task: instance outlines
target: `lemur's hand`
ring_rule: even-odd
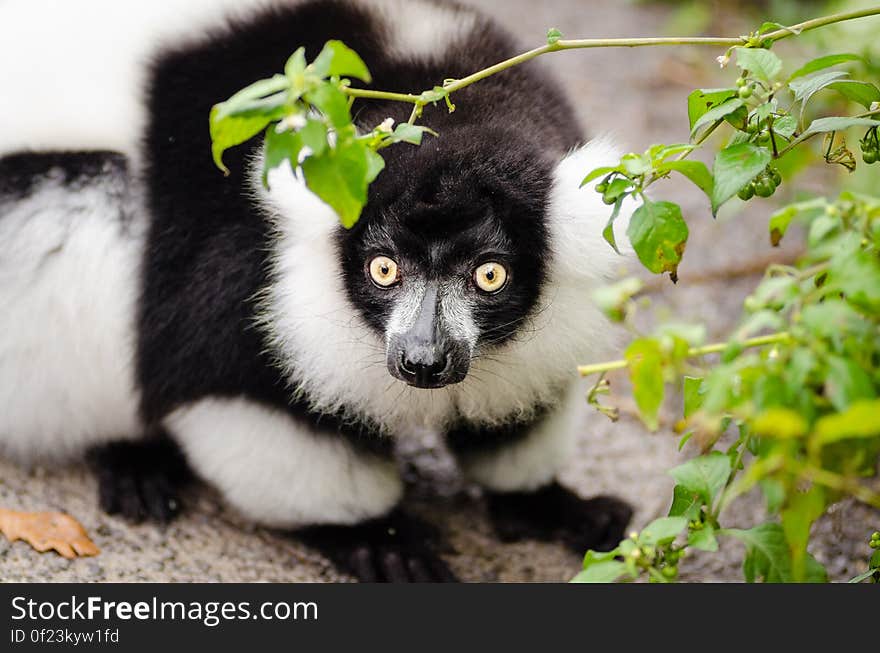
[[[622,538],[632,514],[632,508],[622,500],[608,496],[599,496],[585,500],[557,483],[553,483],[534,492],[488,493],[489,513],[496,533],[502,541],[517,541],[525,539],[560,542],[581,555],[589,549],[606,551],[614,548]]]
[[[388,516],[353,526],[324,526],[310,528],[296,533],[299,538],[320,551],[344,571],[354,576],[361,582],[383,582],[400,583],[423,582],[457,582],[456,578],[438,552],[444,544],[438,531],[432,526],[397,509]]]
[[[166,437],[133,442],[118,442],[95,449],[89,454],[98,479],[100,505],[107,514],[120,514],[125,518],[136,523],[149,519],[166,524],[180,513],[181,507],[179,489],[191,479],[191,473],[182,454],[176,444]]]

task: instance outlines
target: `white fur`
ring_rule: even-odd
[[[125,0],[1,0],[0,5],[0,109],[0,152],[28,149],[107,149],[121,152],[138,162],[141,136],[146,123],[144,96],[148,60],[166,44],[178,44],[183,40],[200,38],[208,29],[226,24],[228,16],[246,16],[263,7],[277,4],[294,5],[302,0],[151,0],[145,3]],[[474,14],[444,7],[435,7],[421,0],[367,0],[361,4],[373,8],[387,22],[391,52],[403,59],[431,55],[474,27]],[[285,62],[278,61],[279,71]]]
[[[574,419],[578,412],[574,408],[581,397],[571,389],[568,398],[562,406],[540,421],[526,437],[496,451],[462,456],[460,460],[463,471],[469,479],[485,487],[498,492],[523,491],[535,490],[551,482],[573,454],[575,442]]]
[[[166,426],[183,448],[196,471],[220,490],[229,504],[250,518],[268,525],[288,528],[316,524],[350,524],[385,514],[398,502],[402,494],[402,484],[393,463],[355,451],[351,445],[337,436],[316,434],[281,411],[270,409],[244,399],[205,399],[175,411],[165,421]]]
[[[199,37],[207,27],[219,24],[230,9],[241,11],[265,4],[264,0],[153,0],[146,2],[111,0],[3,0],[0,5],[0,88],[4,89],[0,96],[0,152],[21,149],[104,149],[120,151],[133,158],[138,156],[139,142],[146,119],[143,93],[149,57],[165,42],[177,42],[183,37]]]
[[[374,6],[389,32],[391,52],[395,57],[402,59],[430,59],[440,53],[446,52],[460,40],[473,32],[477,25],[477,16],[473,12],[461,8],[446,6],[439,6],[425,0],[370,0],[369,5]]]
[[[0,204],[0,440],[0,452],[21,459],[43,456],[62,458],[81,453],[85,447],[110,440],[136,437],[143,431],[138,419],[138,399],[134,378],[134,312],[138,294],[143,224],[142,220],[121,221],[123,181],[110,178],[72,193],[55,181],[47,181],[28,199]]]
[[[405,436],[421,427],[440,429],[458,417],[489,425],[530,416],[537,405],[559,403],[558,390],[574,377],[576,364],[606,355],[612,327],[590,300],[591,290],[610,277],[620,258],[600,237],[609,210],[591,188],[579,188],[580,180],[593,167],[616,162],[617,154],[599,140],[568,155],[558,166],[550,204],[553,257],[546,262],[549,280],[538,311],[516,340],[475,359],[464,382],[436,390],[415,389],[389,376],[385,364],[383,341],[368,328],[346,297],[338,256],[333,241],[339,223],[331,209],[310,192],[289,167],[279,167],[270,176],[270,192],[263,191],[255,171],[252,181],[277,229],[272,268],[273,281],[264,296],[262,322],[296,391],[320,411],[346,410],[353,416],[371,418],[395,435]]]

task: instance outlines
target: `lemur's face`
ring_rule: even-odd
[[[544,208],[550,184],[550,168],[535,155],[485,146],[486,134],[479,139],[450,143],[450,139],[431,141],[389,161],[389,167],[371,187],[369,202],[356,228],[340,236],[348,296],[371,327],[385,339],[388,373],[419,388],[437,388],[464,380],[472,360],[522,333],[539,300],[541,286],[552,263]]]

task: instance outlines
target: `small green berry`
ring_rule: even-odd
[[[738,96],[742,99],[747,99],[752,96],[753,91],[751,86],[741,86],[738,91]]]
[[[862,156],[863,160],[867,164],[872,164],[878,161],[878,152],[874,150],[870,149],[863,152]]]
[[[742,77],[738,77],[736,80],[736,86],[740,88],[745,86],[747,83],[746,79]]]
[[[775,191],[776,186],[771,179],[765,178],[759,178],[755,183],[755,194],[762,198],[770,197]]]
[[[880,540],[880,531],[876,531],[871,534],[871,538],[869,539],[876,540]]]
[[[776,186],[779,186],[782,182],[782,178],[780,172],[775,168],[769,168],[770,176]]]
[[[755,193],[755,188],[754,184],[750,182],[750,183],[744,186],[737,194],[740,199],[744,201],[747,201],[753,197]]]
[[[605,193],[609,185],[605,182],[601,182],[595,186],[595,189],[597,193],[603,194]]]
[[[666,565],[661,571],[663,576],[669,579],[675,578],[678,574],[678,570],[676,566],[672,565]]]

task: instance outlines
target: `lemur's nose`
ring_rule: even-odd
[[[426,388],[437,387],[444,384],[441,378],[447,367],[447,355],[434,345],[418,345],[407,351],[401,352],[399,369],[406,381],[418,387]]]

